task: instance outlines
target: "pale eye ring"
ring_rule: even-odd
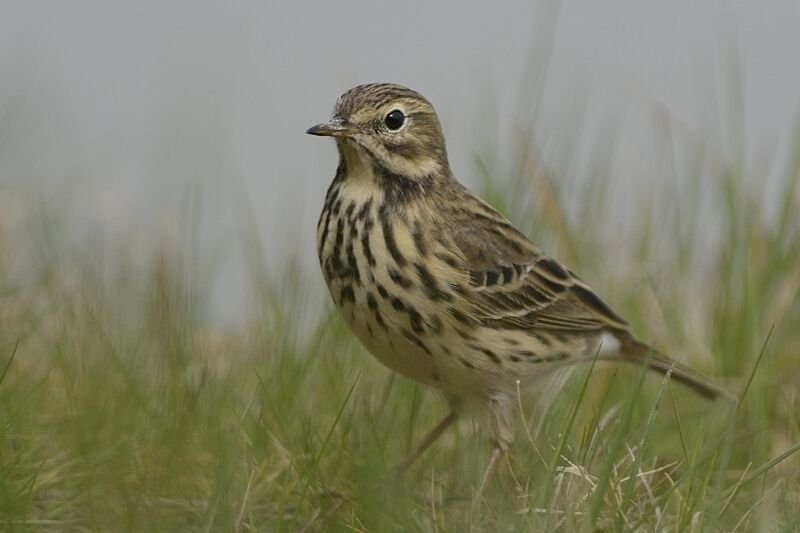
[[[405,121],[405,116],[402,111],[398,109],[394,109],[385,116],[384,122],[387,128],[394,131],[402,127]]]

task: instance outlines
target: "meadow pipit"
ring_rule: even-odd
[[[442,391],[450,403],[451,413],[427,436],[404,464],[409,465],[456,419],[464,401],[477,400],[486,406],[490,415],[493,451],[481,484],[482,489],[513,437],[512,399],[517,387],[559,365],[602,359],[643,363],[662,373],[672,371],[672,377],[711,399],[726,394],[692,371],[635,339],[624,321],[573,273],[534,245],[504,217],[457,181],[450,169],[440,124],[433,106],[419,93],[395,84],[367,84],[350,89],[338,99],[332,120],[310,127],[308,134],[335,137],[340,158],[336,174],[326,196],[317,231],[318,255],[332,298],[354,333],[376,358],[396,372]]]

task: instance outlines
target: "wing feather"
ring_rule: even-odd
[[[586,285],[555,259],[547,256],[518,231],[503,217],[479,199],[471,195],[468,200],[480,202],[481,217],[468,217],[469,209],[459,209],[462,215],[450,234],[459,253],[459,266],[469,274],[470,286],[464,295],[471,305],[474,317],[485,325],[497,328],[531,329],[535,328],[579,332],[590,332],[604,329],[627,330],[628,325]]]

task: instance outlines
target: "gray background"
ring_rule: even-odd
[[[252,207],[270,267],[279,271],[294,252],[312,273],[314,226],[323,195],[335,168],[334,144],[302,134],[308,126],[328,117],[337,96],[355,83],[389,81],[405,84],[427,95],[441,113],[453,169],[468,184],[476,183],[475,152],[487,143],[502,147],[527,112],[519,107],[539,88],[535,75],[545,73],[540,110],[546,127],[552,127],[578,102],[588,98],[590,109],[612,111],[628,99],[644,98],[665,107],[687,130],[726,151],[737,128],[726,123],[734,113],[731,82],[738,63],[743,93],[744,136],[750,158],[785,150],[800,101],[800,3],[793,0],[756,2],[696,0],[661,2],[636,0],[542,2],[344,2],[0,2],[0,209],[11,214],[25,210],[30,197],[65,208],[65,223],[79,233],[88,229],[114,235],[160,235],[176,224],[187,197],[200,190],[201,238],[212,249],[222,249],[248,220],[242,216],[242,205]],[[236,268],[223,261],[218,305],[225,315],[238,308]],[[647,180],[646,173],[633,173],[623,179]],[[547,140],[546,128],[537,137]]]

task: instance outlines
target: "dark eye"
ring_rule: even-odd
[[[385,118],[385,123],[387,127],[391,130],[396,130],[400,128],[404,123],[405,117],[402,111],[396,109],[387,114]]]

